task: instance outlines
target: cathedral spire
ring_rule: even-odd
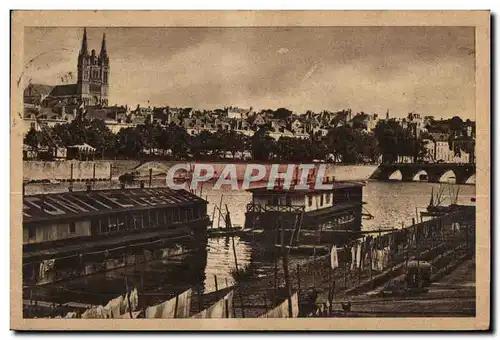
[[[80,55],[84,55],[86,56],[88,55],[88,51],[87,40],[86,28],[84,28],[84,30],[82,42],[80,53]]]
[[[106,37],[104,32],[103,35],[101,50],[101,54],[107,54],[106,45]]]
[[[109,60],[107,53],[106,42],[106,37],[104,32],[103,35],[102,44],[101,46],[100,57],[104,62],[108,62]]]

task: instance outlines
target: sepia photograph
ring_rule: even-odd
[[[11,327],[15,329],[153,329],[164,330],[187,329],[311,329],[488,329],[490,320],[489,95],[489,12],[334,12],[254,12],[14,11],[12,15],[11,208]],[[199,319],[216,319],[212,325]]]

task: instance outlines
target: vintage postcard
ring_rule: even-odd
[[[490,328],[490,12],[480,11],[13,11],[11,37],[11,328],[19,330],[483,330]]]

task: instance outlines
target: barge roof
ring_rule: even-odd
[[[292,186],[288,189],[277,187],[270,189],[266,187],[260,187],[250,188],[246,190],[255,194],[279,194],[281,195],[289,193],[292,194],[307,194],[314,193],[327,192],[332,191],[338,189],[353,188],[357,188],[365,186],[362,182],[347,181],[334,181],[326,184],[332,185],[332,187],[327,189],[316,189],[313,184],[309,188],[303,189],[296,189]]]
[[[198,196],[185,190],[175,190],[168,188],[135,188],[133,189],[95,190],[33,195],[23,197],[23,223],[61,220],[64,219],[80,219],[86,217],[127,211],[131,212],[145,210],[188,205],[195,203],[208,203]]]

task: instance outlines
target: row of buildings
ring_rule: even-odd
[[[428,145],[430,158],[450,162],[456,160],[456,154],[451,155],[448,145],[449,131],[441,129],[439,134],[426,128],[435,122],[434,117],[410,113],[406,118],[389,118],[389,110],[383,119],[377,114],[360,112],[355,114],[350,110],[335,112],[324,111],[319,113],[309,112],[298,114],[285,109],[256,111],[252,108],[242,108],[231,106],[213,110],[194,110],[190,108],[158,107],[149,107],[109,106],[108,100],[110,77],[110,57],[107,51],[105,34],[98,55],[94,49],[89,52],[86,32],[84,28],[81,46],[77,59],[77,83],[64,85],[28,84],[24,92],[24,133],[32,129],[39,130],[59,124],[70,123],[80,114],[89,119],[100,119],[114,133],[118,133],[122,128],[135,127],[148,121],[163,125],[175,124],[183,128],[191,135],[196,135],[204,131],[213,133],[221,130],[232,131],[251,136],[260,128],[265,126],[269,136],[276,140],[282,137],[306,139],[314,136],[325,136],[332,127],[346,125],[354,126],[368,133],[372,132],[381,120],[395,120],[417,139],[425,136],[429,141]],[[473,138],[472,125],[467,132],[469,137]]]

